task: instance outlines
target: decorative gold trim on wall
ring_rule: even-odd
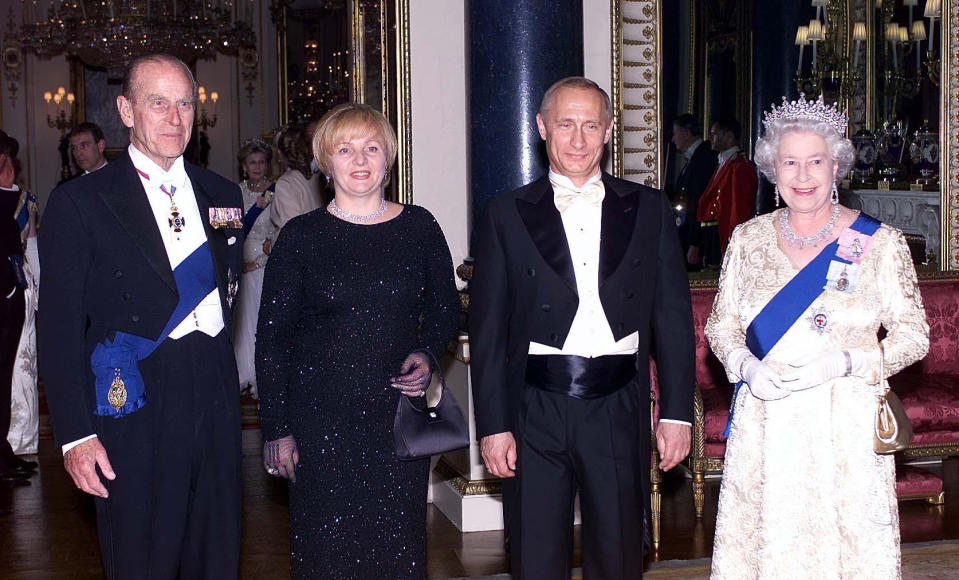
[[[940,78],[946,81],[942,84],[940,109],[941,183],[943,193],[942,204],[942,243],[943,267],[950,270],[959,270],[959,66],[951,66],[952,61],[959,52],[959,0],[943,0],[942,13],[942,42]]]
[[[612,138],[611,152],[613,176],[623,177],[623,154],[622,145],[623,139],[622,112],[622,81],[621,77],[622,59],[622,23],[621,0],[611,0],[611,6],[610,10],[611,16],[611,84],[613,112],[616,125]]]
[[[659,187],[661,176],[660,142],[662,124],[660,96],[662,60],[660,41],[661,33],[661,3],[654,0],[613,0],[611,6],[613,27],[612,32],[613,100],[616,125],[613,141],[613,170],[615,175],[654,187]]]
[[[409,0],[396,0],[396,12],[397,44],[396,57],[397,79],[397,108],[398,168],[398,202],[406,204],[413,203],[412,158],[411,77],[410,44]],[[385,74],[384,79],[390,78]]]

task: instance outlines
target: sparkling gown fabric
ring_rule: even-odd
[[[275,238],[276,230],[270,219],[270,209],[268,205],[259,215],[244,240],[243,255],[244,263],[255,262],[259,267],[243,274],[236,301],[234,324],[234,347],[239,377],[239,385],[241,390],[250,384],[252,396],[257,397],[257,392],[254,359],[257,318],[260,302],[265,267],[269,256],[263,252],[264,240]],[[245,212],[251,208],[262,193],[251,191],[246,180],[240,184]]]
[[[763,359],[780,373],[790,363],[810,353],[862,349],[870,358],[871,377],[846,377],[767,403],[752,396],[744,384],[736,400],[734,421],[727,446],[714,543],[712,578],[741,580],[755,578],[867,578],[877,580],[901,577],[894,456],[874,454],[872,444],[879,369],[877,330],[885,326],[885,373],[891,375],[924,356],[928,347],[928,331],[915,272],[901,231],[884,225],[874,234],[872,245],[863,259],[859,282],[845,292],[825,290]],[[733,349],[744,345],[747,326],[766,304],[797,272],[777,245],[774,224],[781,210],[752,219],[733,233],[719,282],[719,289],[705,331],[713,351],[724,365]],[[825,329],[817,330],[813,316],[826,315]],[[738,369],[727,369],[730,382],[738,381]]]
[[[301,458],[290,491],[291,570],[293,578],[377,579],[426,578],[425,530],[429,460],[399,461],[394,454],[393,423],[400,392],[390,386],[389,377],[398,375],[401,363],[412,351],[425,349],[440,358],[457,327],[459,306],[449,249],[437,222],[425,209],[406,205],[397,217],[377,225],[357,225],[338,219],[322,208],[289,221],[280,233],[266,270],[257,336],[257,371],[264,441],[294,434]]]

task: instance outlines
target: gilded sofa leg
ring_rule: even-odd
[[[661,490],[659,478],[658,476],[651,481],[651,508],[652,530],[652,543],[654,551],[658,551],[660,545],[661,535]]]
[[[654,551],[658,551],[661,537],[660,531],[661,517],[661,491],[662,473],[660,469],[656,438],[655,409],[656,401],[655,394],[652,394],[650,404],[651,430],[651,460],[650,483],[650,494],[651,492],[650,504],[652,532],[652,546]]]
[[[690,463],[693,479],[693,487],[695,514],[696,519],[702,519],[704,508],[704,480],[706,464],[705,454],[704,405],[700,389],[697,385],[694,391],[694,419],[692,443],[692,454]]]
[[[943,491],[937,495],[928,497],[927,500],[930,504],[939,506],[944,505],[945,501],[945,492]]]
[[[704,469],[703,462],[697,459],[693,461],[693,489],[695,513],[696,519],[702,519],[704,510]]]

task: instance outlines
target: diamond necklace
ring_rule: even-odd
[[[832,233],[836,222],[840,214],[840,207],[834,204],[830,218],[820,231],[814,234],[807,236],[800,236],[793,230],[789,222],[789,208],[785,208],[779,216],[780,236],[791,246],[798,244],[801,250],[807,245],[815,247]]]
[[[387,209],[387,201],[382,197],[378,209],[368,214],[355,214],[342,209],[338,207],[334,198],[328,203],[328,210],[333,214],[343,220],[354,223],[369,223],[383,216]]]

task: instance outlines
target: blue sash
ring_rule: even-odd
[[[853,263],[838,256],[839,243],[838,238],[824,248],[817,256],[798,273],[770,300],[753,320],[746,331],[746,345],[754,356],[762,360],[801,316],[824,291],[830,262],[835,261],[847,264]],[[861,213],[849,228],[868,236],[872,236],[882,223],[867,214]],[[733,419],[734,410],[738,394],[743,382],[739,381],[735,387],[728,420],[722,435],[728,438]]]
[[[28,192],[26,195],[24,202],[15,218],[21,232],[25,230],[27,226],[29,217],[29,208],[31,204],[36,204],[37,200],[36,196]]]
[[[216,286],[213,263],[208,243],[204,243],[176,267],[173,272],[179,296],[178,304],[158,339],[154,340],[123,332],[116,332],[113,340],[107,339],[97,345],[91,356],[91,365],[95,376],[96,404],[95,415],[118,418],[132,413],[146,405],[145,385],[138,366],[138,361],[147,358],[199,304]],[[126,395],[126,402],[118,410],[109,400],[108,395],[112,384],[118,379],[122,380]]]
[[[259,216],[269,205],[269,203],[262,208],[257,206],[255,202],[246,212],[242,219],[244,238],[248,235],[255,222]],[[267,187],[264,191],[264,196],[267,191],[271,192],[275,192],[275,183]]]
[[[30,206],[37,203],[37,198],[31,193],[27,192],[22,205],[14,217],[19,229],[21,236],[28,226]],[[22,288],[26,288],[28,284],[24,270],[24,257],[22,253],[8,256],[9,260],[12,265],[17,281],[18,286]]]

